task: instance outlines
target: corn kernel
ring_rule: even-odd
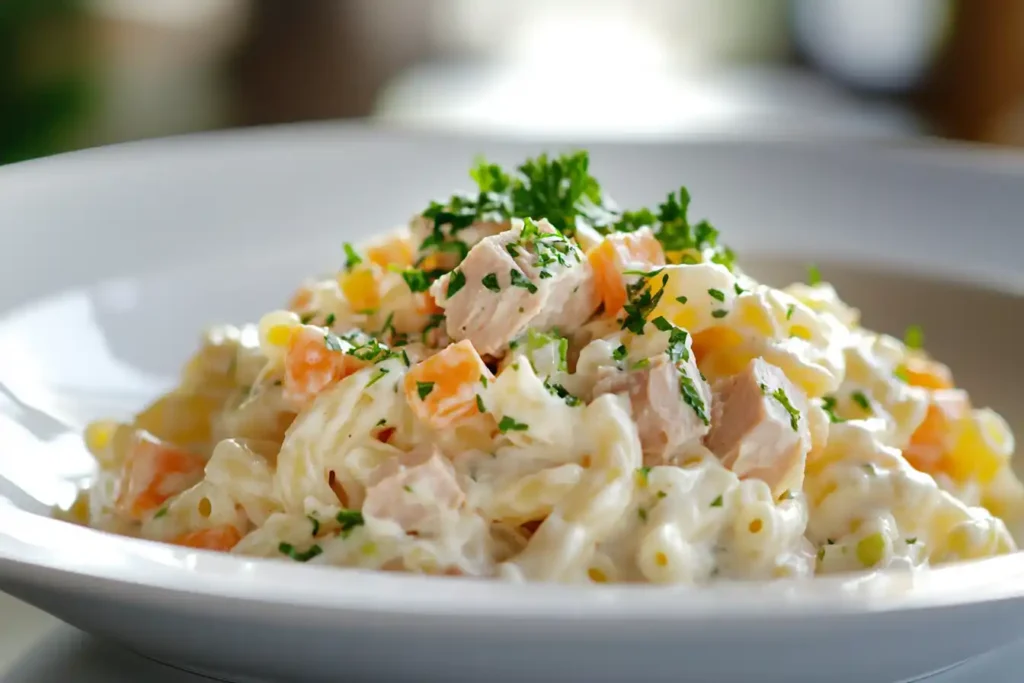
[[[600,569],[595,567],[591,567],[588,571],[588,576],[590,580],[596,583],[606,583],[608,579],[605,573]]]
[[[339,286],[354,311],[368,311],[376,309],[380,302],[375,273],[368,268],[358,268],[343,274],[339,278]]]
[[[883,560],[885,554],[886,542],[882,532],[877,532],[865,537],[858,542],[856,548],[856,556],[863,566],[868,567],[873,567]]]
[[[789,332],[791,337],[795,337],[809,342],[812,338],[812,333],[807,327],[800,325],[792,325]]]
[[[90,423],[86,428],[84,435],[86,445],[89,451],[94,455],[105,449],[109,446],[118,423],[106,420],[102,420]]]
[[[268,343],[274,346],[281,347],[287,346],[291,340],[294,334],[296,327],[279,324],[270,328],[267,333],[267,339]]]
[[[962,482],[975,480],[984,485],[992,481],[998,472],[1008,460],[1012,451],[1012,439],[1007,445],[1007,436],[1010,432],[1000,418],[989,411],[975,411],[965,422],[953,449],[943,457],[941,469],[951,476],[955,481]]]
[[[668,565],[669,561],[667,556],[664,552],[660,552],[660,551],[655,554],[654,559],[656,565],[660,567],[664,567]]]

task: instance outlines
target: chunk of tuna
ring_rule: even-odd
[[[371,473],[363,506],[363,513],[371,517],[393,521],[408,533],[429,533],[438,531],[439,522],[444,513],[456,510],[464,504],[465,496],[458,482],[452,465],[436,447],[425,447],[402,455],[386,462]]]
[[[805,458],[812,444],[806,414],[808,404],[806,395],[789,381],[779,368],[758,358],[751,361],[743,371],[717,384],[714,391],[711,429],[705,439],[705,445],[729,468],[742,478],[758,478],[766,482],[778,496],[788,489],[798,489],[802,486]]]
[[[644,455],[644,463],[648,466],[668,464],[707,434],[709,428],[705,421],[711,404],[711,391],[692,361],[682,363],[677,367],[662,353],[643,368],[627,371],[606,367],[599,370],[600,377],[594,387],[594,397],[607,393],[626,394],[631,401],[633,418],[636,422]]]
[[[485,238],[473,248],[458,267],[435,282],[430,292],[445,310],[448,335],[455,340],[469,340],[481,355],[502,355],[511,341],[530,328],[542,331],[553,329],[572,330],[587,321],[597,309],[598,303],[594,289],[592,271],[578,248],[544,221],[524,227],[520,224],[498,235]]]

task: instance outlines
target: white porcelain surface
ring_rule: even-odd
[[[565,681],[747,680],[892,682],[940,669],[1024,637],[1024,555],[944,568],[915,579],[891,574],[771,585],[721,585],[696,591],[639,587],[560,587],[387,575],[233,558],[107,535],[46,519],[44,506],[69,500],[71,483],[90,469],[76,433],[89,417],[124,414],[169,383],[203,325],[218,320],[242,322],[281,302],[303,274],[337,267],[341,243],[402,221],[429,199],[465,185],[465,168],[477,152],[508,162],[539,151],[534,145],[389,133],[357,127],[301,127],[170,140],[110,148],[0,169],[0,407],[0,494],[14,504],[0,502],[0,587],[74,625],[149,654],[198,667],[267,679],[329,681],[341,678],[434,681],[551,679]],[[873,324],[895,332],[911,321],[922,323],[937,354],[950,360],[977,400],[1002,410],[1019,430],[1024,426],[1018,344],[1024,282],[1021,270],[1024,165],[1017,157],[950,150],[877,150],[837,146],[707,142],[593,147],[594,169],[620,203],[652,202],[683,181],[692,188],[696,212],[710,217],[742,254],[757,253],[754,270],[775,279],[800,276],[798,262],[815,259]],[[954,281],[999,285],[1003,294],[891,274],[898,268]]]

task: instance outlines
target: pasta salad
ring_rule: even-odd
[[[913,568],[1016,551],[1007,523],[1021,517],[1024,490],[1010,468],[1014,438],[999,414],[973,405],[946,367],[926,354],[917,327],[901,340],[860,327],[858,314],[818,277],[778,290],[747,277],[710,223],[691,220],[685,186],[652,209],[619,210],[590,173],[588,155],[580,152],[528,160],[512,172],[480,160],[470,172],[476,189],[431,204],[400,230],[358,248],[346,243],[340,271],[304,282],[285,308],[268,313],[255,325],[212,327],[181,374],[179,385],[127,422],[97,420],[84,433],[99,473],[62,517],[107,531],[194,548],[298,562],[442,575],[493,577],[516,581],[702,583],[718,579],[768,579],[890,567]]]

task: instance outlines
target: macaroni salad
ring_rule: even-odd
[[[1024,490],[1010,468],[1014,439],[999,414],[973,406],[946,366],[927,356],[917,327],[903,341],[861,328],[857,313],[814,273],[808,283],[775,290],[744,275],[710,223],[690,221],[685,187],[653,209],[621,211],[603,194],[583,153],[530,159],[512,173],[482,161],[471,171],[476,190],[431,204],[399,231],[358,248],[345,244],[341,271],[303,284],[285,309],[268,313],[256,325],[213,327],[184,368],[179,386],[127,422],[95,421],[84,435],[100,471],[64,518],[112,532],[184,546],[299,562],[434,574],[497,577],[516,581],[702,583],[715,579],[767,579],[890,567],[911,568],[1016,551],[1005,522],[1021,516]]]

